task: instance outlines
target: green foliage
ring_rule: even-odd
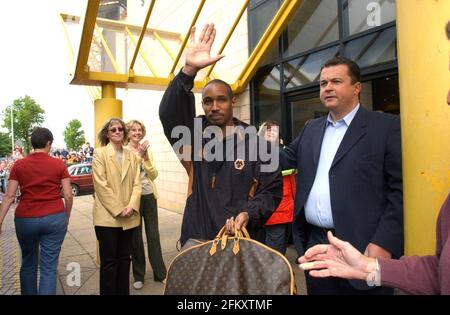
[[[44,121],[44,114],[45,112],[37,102],[26,94],[24,97],[14,100],[12,105],[13,109],[13,119],[14,137],[15,141],[19,140],[23,143],[26,155],[30,152],[31,146],[31,142],[30,138],[33,128],[41,125]],[[4,119],[3,122],[3,127],[7,128],[9,132],[9,136],[11,136],[11,106],[9,106],[4,109],[3,114]]]
[[[8,134],[0,132],[0,157],[4,157],[10,155],[12,151],[11,138]]]
[[[67,149],[76,151],[80,150],[82,146],[85,142],[84,130],[81,130],[82,125],[80,121],[76,119],[72,119],[68,124],[64,132],[63,133]]]

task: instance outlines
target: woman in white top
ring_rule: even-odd
[[[129,142],[126,148],[135,153],[140,167],[140,175],[142,186],[141,200],[140,204],[141,224],[136,230],[133,240],[132,260],[134,281],[133,287],[140,290],[143,286],[145,275],[145,254],[142,236],[142,225],[145,225],[145,232],[147,239],[147,247],[150,263],[153,270],[153,277],[154,281],[165,282],[166,274],[167,270],[163,260],[158,227],[157,196],[156,186],[153,181],[157,178],[158,173],[154,165],[153,157],[149,147],[149,142],[143,139],[146,134],[145,125],[135,119],[127,123],[128,138]]]

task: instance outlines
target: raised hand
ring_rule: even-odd
[[[150,145],[148,140],[146,140],[139,144],[138,148],[138,152],[139,156],[145,159],[147,159],[147,150]]]
[[[191,76],[195,76],[199,70],[208,66],[216,62],[225,56],[219,55],[212,57],[210,54],[212,45],[215,39],[216,31],[213,23],[209,24],[206,24],[203,29],[197,42],[195,39],[195,32],[196,28],[193,26],[190,33],[190,38],[186,53],[186,58],[185,65],[183,69],[184,73]]]

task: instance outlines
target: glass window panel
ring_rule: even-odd
[[[276,41],[271,49],[267,55],[262,62],[261,65],[262,66],[277,62],[279,58],[278,41]]]
[[[325,44],[335,41],[339,39],[338,18],[338,14],[337,1],[331,1],[312,0],[308,1],[303,1],[287,28],[287,46],[284,52],[287,56],[294,55],[313,48],[319,47]]]
[[[255,92],[255,102],[254,106],[255,110],[255,125],[260,125],[261,122],[268,120],[273,120],[281,122],[280,86],[280,70],[278,65],[274,67],[268,68],[259,71],[255,76],[254,82]]]
[[[399,115],[400,113],[400,100],[398,80],[398,75],[389,76],[373,80],[372,82],[373,100],[373,109],[376,110]]]
[[[312,119],[317,118],[328,114],[328,111],[322,104],[319,97],[302,100],[296,100],[291,102],[292,110],[292,139],[296,138],[308,120]]]
[[[346,21],[344,29],[345,31],[345,35],[351,35],[359,33],[374,27],[380,26],[395,20],[396,15],[395,4],[395,0],[348,0],[344,5],[344,17]]]
[[[351,41],[346,44],[345,51],[345,56],[357,62],[361,68],[385,62],[391,61],[396,59],[396,36],[395,27],[392,27],[377,33],[368,35]]]
[[[337,55],[339,50],[339,46],[334,46],[327,49],[316,52],[293,60],[289,62],[285,63],[284,72],[284,81],[286,88],[292,88],[314,82],[318,80],[320,74],[320,70],[323,64],[328,60]]]
[[[117,32],[111,24],[105,23],[105,20],[110,20],[123,22],[126,17],[127,7],[126,1],[113,1],[101,0],[98,9],[97,18],[101,18],[102,21],[97,20],[96,27],[93,32],[93,36],[88,60],[88,64],[90,71],[99,72],[127,73],[127,70],[123,56],[120,52],[123,50],[123,34]]]
[[[270,22],[273,18],[277,11],[279,7],[279,1],[270,0],[272,1],[267,1],[258,6],[250,11],[250,15],[249,17],[250,21],[249,26],[250,24],[250,50],[252,51],[254,47],[255,47],[265,31]]]
[[[268,1],[266,0],[250,0],[250,2],[249,7],[252,8],[256,7],[259,4],[265,1]]]

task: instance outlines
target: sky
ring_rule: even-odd
[[[63,132],[71,119],[80,119],[87,142],[94,143],[94,106],[85,87],[70,84],[72,69],[69,62],[70,56],[65,40],[63,29],[58,14],[62,12],[77,15],[84,14],[85,0],[15,0],[13,1],[2,1],[2,16],[0,20],[0,29],[2,30],[0,56],[0,114],[18,98],[29,95],[45,110],[43,126],[49,128],[54,136],[53,147],[60,148],[65,147]],[[77,39],[72,38],[75,54],[78,50]],[[0,125],[3,125],[3,114],[0,118]],[[77,31],[72,31],[70,35],[75,35]]]

